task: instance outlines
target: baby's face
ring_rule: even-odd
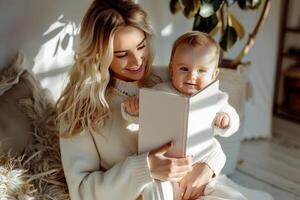
[[[217,65],[218,63],[218,58],[216,55],[216,49],[211,46],[205,47],[193,47],[186,44],[182,44],[177,47],[173,58],[171,63],[170,74],[173,86],[180,92],[185,94],[190,95],[194,94],[212,82],[216,77],[218,73]]]

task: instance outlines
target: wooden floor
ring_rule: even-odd
[[[254,189],[267,192],[273,196],[274,200],[300,200],[300,197],[296,195],[286,191],[280,188],[274,186],[270,184],[256,178],[255,178],[251,175],[249,175],[237,169],[234,173],[230,175],[230,179],[239,184],[248,188]]]
[[[275,200],[300,200],[300,132],[291,132],[283,134],[274,132],[274,137],[270,140],[256,140],[243,142],[241,146],[240,159],[236,171],[229,177],[234,181],[244,186],[265,191],[271,194]]]

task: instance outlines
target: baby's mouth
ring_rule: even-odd
[[[197,85],[193,83],[189,83],[188,82],[184,83],[185,85],[192,86],[196,87]]]

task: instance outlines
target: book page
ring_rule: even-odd
[[[174,157],[182,157],[184,154],[185,142],[186,125],[187,117],[186,113],[188,109],[188,98],[185,98],[179,95],[153,89],[145,88],[140,90],[140,96],[139,133],[138,152],[141,153],[153,150],[162,146],[172,140],[174,145],[172,149],[167,155]]]
[[[188,137],[187,146],[187,155],[194,155],[194,160],[198,160],[205,155],[211,150],[213,142],[214,132],[214,119],[219,109],[220,111],[219,100],[219,81],[215,81],[207,87],[195,95],[190,98],[190,103],[188,118],[188,128],[187,132]]]
[[[176,93],[161,91],[155,89],[143,88],[140,91],[140,102],[139,123],[140,125],[138,151],[141,153],[153,150],[171,141],[174,141],[174,148],[166,155],[174,157],[182,157],[188,155],[193,155],[196,160],[205,155],[211,150],[213,142],[214,132],[214,120],[216,113],[219,109],[218,103],[219,81],[215,81],[194,96],[187,96]]]

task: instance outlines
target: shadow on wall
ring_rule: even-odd
[[[35,72],[41,81],[43,86],[51,90],[55,98],[58,97],[63,87],[64,74],[73,61],[74,49],[74,36],[78,33],[80,21],[92,0],[80,1],[82,0],[46,0],[42,1],[30,0],[9,0],[5,1],[0,1],[0,51],[0,69],[5,68],[18,51],[22,52],[26,56],[30,69]]]
[[[41,82],[44,87],[50,89],[55,99],[57,99],[63,87],[63,83],[66,78],[66,73],[73,62],[74,52],[74,43],[75,37],[79,32],[80,27],[74,22],[66,20],[62,14],[55,22],[50,25],[47,31],[43,34],[45,42],[43,43],[34,59],[33,71],[37,76]]]

